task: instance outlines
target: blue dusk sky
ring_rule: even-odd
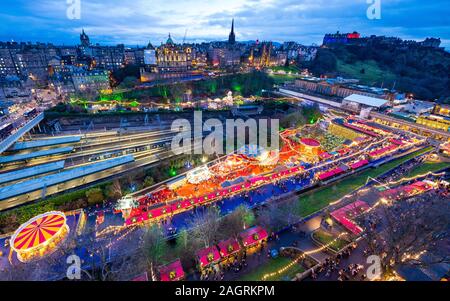
[[[68,3],[78,0],[0,0],[0,41],[51,42],[57,44],[73,45],[78,43],[80,31],[83,27],[93,43],[108,44],[145,45],[150,41],[157,45],[166,40],[170,31],[175,42],[181,42],[187,30],[186,42],[197,42],[227,39],[232,19],[234,17],[237,40],[242,41],[252,40],[295,41],[308,45],[315,43],[320,44],[325,33],[358,31],[363,35],[379,35],[396,36],[406,39],[422,40],[427,37],[440,37],[443,45],[448,50],[450,46],[450,6],[448,0],[381,0],[381,20],[368,20],[366,13],[368,7],[367,0],[178,0],[79,0],[81,4],[81,18],[73,21],[67,17]]]

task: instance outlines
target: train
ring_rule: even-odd
[[[0,126],[0,136],[2,139],[5,138],[10,135],[10,134],[14,128],[12,124],[11,123],[7,123]]]
[[[34,117],[37,113],[37,112],[36,108],[34,108],[29,110],[25,112],[24,112],[23,116],[26,118]]]
[[[119,157],[125,155],[131,154],[148,150],[152,150],[166,148],[170,146],[172,142],[162,142],[158,143],[142,146],[135,147],[123,150],[120,150],[92,156],[88,159],[89,162],[93,162],[97,161],[102,160]]]

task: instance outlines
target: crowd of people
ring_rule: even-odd
[[[321,276],[322,276],[326,279],[332,280],[331,278],[336,271],[338,276],[337,280],[341,281],[348,280],[353,280],[360,276],[363,280],[365,277],[365,275],[359,275],[363,267],[360,265],[354,264],[350,264],[346,267],[340,268],[343,260],[349,258],[352,253],[359,245],[355,242],[349,246],[335,256],[326,258],[324,262],[319,264],[316,268],[312,270],[311,277],[314,280]]]
[[[218,281],[226,279],[234,279],[240,277],[240,273],[246,269],[249,265],[248,258],[248,253],[245,249],[238,254],[233,255],[219,263],[203,268],[200,272],[200,280],[207,281]],[[263,242],[255,248],[258,248],[252,251],[253,256],[258,256],[253,258],[255,261],[260,262],[262,258],[266,252],[266,245],[268,244]],[[270,250],[267,254],[268,257],[270,257]]]

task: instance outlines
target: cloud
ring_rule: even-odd
[[[441,37],[447,47],[450,39],[449,8],[446,0],[423,1],[419,0],[381,0],[381,20],[368,20],[366,16],[368,5],[365,0],[196,0],[108,0],[82,0],[81,20],[70,20],[66,18],[67,0],[18,0],[13,3],[0,4],[0,8],[2,21],[0,25],[0,40],[29,40],[71,44],[77,43],[80,30],[84,28],[94,42],[107,44],[124,43],[128,45],[146,44],[149,40],[156,44],[166,39],[170,31],[176,40],[181,41],[186,31],[188,41],[225,40],[229,32],[231,19],[235,17],[237,40],[248,40],[253,39],[283,41],[292,40],[306,44],[319,43],[325,33],[338,31],[345,32],[357,30],[364,35],[372,34],[398,36],[410,39],[422,39],[430,36]]]

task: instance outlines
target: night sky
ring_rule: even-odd
[[[295,41],[308,45],[313,43],[320,44],[325,33],[358,31],[363,35],[377,35],[398,36],[404,39],[422,40],[427,37],[440,37],[445,48],[450,49],[450,6],[448,0],[381,0],[381,20],[369,20],[365,14],[369,5],[365,0],[183,0],[81,0],[81,20],[70,20],[67,16],[68,0],[0,0],[0,41],[37,41],[71,45],[78,43],[79,33],[83,27],[93,43],[108,44],[145,45],[150,41],[157,45],[166,40],[170,31],[175,42],[182,42],[187,29],[187,42],[197,42],[215,40],[226,40],[230,29],[231,19],[235,18],[236,35],[238,41],[256,40]]]

